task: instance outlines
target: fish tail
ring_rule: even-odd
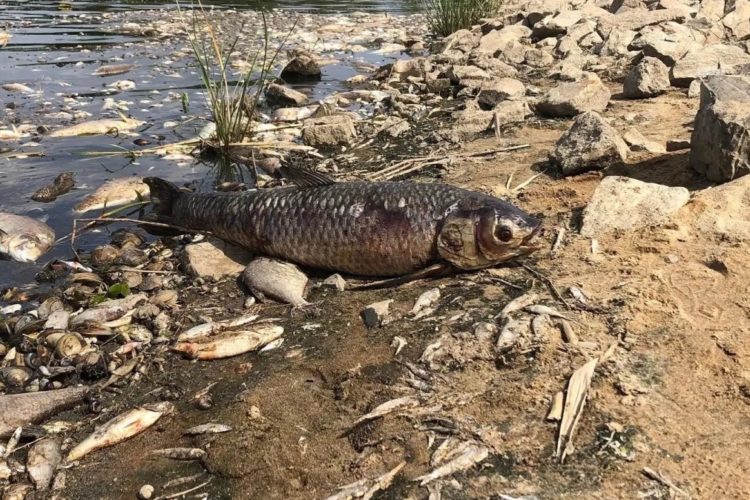
[[[181,190],[174,184],[163,179],[155,177],[146,177],[142,181],[149,186],[150,193],[150,197],[153,207],[152,212],[143,219],[152,222],[157,222],[167,224],[175,224],[174,211],[173,212],[175,202],[181,194]],[[179,234],[167,229],[158,229],[153,226],[149,227],[147,224],[145,228],[150,234],[160,235]]]

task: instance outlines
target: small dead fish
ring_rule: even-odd
[[[182,342],[195,341],[223,331],[229,329],[245,325],[258,319],[258,315],[252,314],[248,315],[244,315],[234,319],[212,322],[205,323],[195,326],[180,334],[177,339],[178,342]]]
[[[148,199],[150,191],[149,186],[143,182],[142,177],[126,177],[108,181],[91,194],[74,206],[73,211],[77,213],[82,213],[90,211],[119,206],[138,201],[141,199]]]
[[[36,191],[31,197],[32,200],[42,202],[52,202],[58,197],[69,192],[75,185],[73,172],[65,172],[58,175],[51,184],[43,187]]]
[[[132,90],[136,88],[136,83],[131,80],[119,80],[108,85],[108,87],[122,91]]]
[[[501,353],[507,352],[515,346],[528,329],[528,322],[519,320],[509,320],[502,328],[496,344],[496,350]]]
[[[440,299],[440,290],[436,287],[421,294],[417,299],[410,313],[416,319],[424,316],[430,313],[433,309],[434,304]]]
[[[273,116],[273,121],[280,122],[292,122],[299,121],[311,117],[318,107],[319,106],[310,106],[312,107],[289,108],[279,108],[274,111]]]
[[[533,304],[538,300],[538,296],[533,293],[527,293],[512,300],[505,305],[497,317],[502,319],[515,312]]]
[[[414,407],[419,405],[420,401],[418,398],[410,396],[394,399],[381,404],[367,414],[362,416],[354,423],[353,427],[355,427],[361,423],[381,417],[400,409]]]
[[[51,137],[73,137],[89,135],[104,135],[113,131],[120,132],[129,131],[138,128],[146,122],[122,116],[120,119],[104,119],[85,122],[55,130],[48,135]]]
[[[397,466],[386,473],[373,479],[365,478],[338,488],[339,492],[326,498],[325,500],[346,500],[355,499],[370,500],[377,492],[388,488],[396,476],[406,464],[406,462],[400,462]]]
[[[35,262],[54,246],[55,232],[46,224],[29,217],[0,212],[0,257],[8,258],[18,262],[31,263]]]
[[[489,449],[481,444],[475,443],[470,443],[460,454],[448,462],[432,471],[428,474],[419,477],[414,480],[420,481],[420,485],[423,486],[432,481],[455,473],[456,472],[464,471],[485,460],[489,455]]]
[[[111,76],[123,74],[129,72],[137,66],[134,64],[112,64],[100,66],[97,70],[92,73],[92,76]]]
[[[190,428],[183,432],[183,434],[188,435],[195,435],[210,434],[223,433],[232,431],[232,427],[223,424],[207,423]]]
[[[151,454],[162,457],[176,460],[189,461],[202,459],[207,454],[204,450],[197,448],[178,447],[176,448],[169,448],[157,450],[153,450]]]
[[[167,413],[172,412],[173,406],[170,402],[160,402],[162,403],[144,405],[117,416],[107,422],[97,429],[69,452],[65,462],[69,463],[80,459],[89,453],[105,447],[109,447],[126,440],[146,430]]]
[[[93,308],[85,310],[72,318],[70,324],[72,328],[83,326],[89,323],[100,324],[120,319],[129,312],[137,305],[148,300],[148,296],[142,292],[138,294],[133,294],[121,299],[108,300]]]
[[[17,83],[10,83],[6,84],[3,84],[2,87],[5,90],[9,92],[35,93],[35,91],[31,88],[23,84]]]
[[[525,310],[537,315],[543,315],[545,314],[551,317],[559,318],[563,319],[570,320],[570,318],[564,315],[555,309],[548,306],[538,304],[536,305],[532,305],[525,307]]]
[[[194,359],[207,360],[219,359],[238,355],[257,350],[280,337],[284,331],[282,327],[274,325],[261,325],[252,330],[229,332],[207,339],[203,342],[178,342],[172,349]]]
[[[264,300],[265,296],[297,307],[310,304],[304,298],[309,288],[309,281],[306,275],[294,264],[275,259],[261,257],[255,259],[250,262],[243,273],[243,282],[259,300]]]
[[[50,438],[46,438],[37,442],[29,449],[26,466],[27,472],[32,481],[38,490],[47,490],[51,485],[57,466],[61,463],[62,459],[61,445],[58,440]]]

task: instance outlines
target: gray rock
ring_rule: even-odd
[[[583,214],[583,225],[580,233],[585,237],[597,237],[602,234],[614,231],[629,231],[649,226],[658,225],[668,222],[674,213],[686,204],[691,196],[685,187],[668,187],[660,184],[648,183],[627,177],[611,176],[604,178],[595,191]]]
[[[675,64],[671,71],[670,78],[673,85],[687,88],[694,79],[719,74],[729,75],[746,70],[746,66],[750,64],[750,55],[738,46],[721,44],[711,44],[704,47],[691,49]]]
[[[239,276],[245,268],[251,257],[250,253],[244,249],[210,237],[208,240],[186,246],[182,255],[182,265],[190,275],[197,277],[219,279]]]
[[[507,100],[497,104],[493,110],[495,116],[493,118],[495,123],[499,126],[515,123],[522,122],[531,112],[527,104],[524,100]]]
[[[625,97],[632,98],[645,98],[657,96],[667,91],[670,87],[669,70],[666,65],[658,59],[651,57],[645,57],[628,73],[624,81],[623,88],[623,93]]]
[[[457,50],[467,54],[478,45],[480,41],[480,36],[479,34],[466,29],[461,29],[445,37],[442,42],[442,52],[444,53],[451,50]]]
[[[606,39],[598,51],[599,56],[619,56],[628,54],[629,50],[628,48],[630,44],[637,35],[636,31],[619,28],[616,27],[611,29]]]
[[[667,22],[659,25],[646,27],[642,30],[629,46],[630,50],[641,50],[645,56],[658,58],[670,68],[691,49],[702,47],[705,42],[705,36],[699,31],[675,22]]]
[[[700,98],[701,87],[702,81],[701,79],[694,79],[690,84],[688,88],[687,96],[690,98]]]
[[[549,37],[554,37],[567,33],[568,29],[581,20],[583,13],[578,10],[565,10],[556,14],[547,16],[534,25],[531,34],[532,38],[537,40]]]
[[[450,79],[453,84],[457,84],[466,87],[478,87],[482,81],[490,80],[491,76],[485,71],[477,67],[468,65],[453,65],[446,72],[446,76]]]
[[[393,302],[393,299],[388,299],[383,301],[377,302],[369,305],[363,310],[361,314],[364,324],[369,330],[387,324],[392,318],[390,314],[390,306]]]
[[[242,277],[245,284],[259,300],[263,300],[267,297],[281,302],[290,304],[297,307],[309,304],[305,299],[309,286],[308,278],[297,266],[291,263],[271,258],[259,257],[251,261],[244,270]]]
[[[659,142],[653,141],[645,137],[634,127],[629,127],[623,132],[622,137],[626,144],[629,146],[631,151],[638,152],[661,153],[665,153],[666,149],[665,145]]]
[[[688,218],[694,222],[694,226],[701,235],[711,235],[722,240],[741,242],[750,242],[750,219],[748,215],[750,211],[750,176],[745,176],[720,186],[706,189],[697,193],[692,203],[684,209],[693,211]]]
[[[267,101],[270,105],[287,106],[303,106],[308,103],[308,99],[306,95],[301,92],[295,90],[278,84],[273,83],[268,85],[265,93]]]
[[[523,38],[528,37],[531,33],[531,29],[519,24],[504,27],[500,30],[492,31],[481,37],[478,45],[474,51],[477,54],[482,54],[494,56],[507,50],[514,42],[516,43]]]
[[[486,107],[493,108],[499,103],[506,100],[516,100],[525,96],[525,86],[521,81],[510,78],[502,78],[483,83],[477,98],[480,104]]]
[[[598,170],[614,165],[620,164],[626,159],[628,148],[619,133],[602,118],[597,112],[587,112],[578,116],[569,130],[564,133],[557,142],[551,157],[552,162],[559,166],[564,175],[571,175],[590,170]]]
[[[339,274],[337,273],[332,275],[325,279],[322,283],[323,286],[328,287],[334,288],[339,291],[344,291],[346,288],[346,282],[344,278]]]
[[[717,182],[725,182],[750,173],[750,143],[747,139],[750,134],[750,77],[730,76],[716,76],[704,79],[701,89],[700,107],[696,117],[691,142],[690,163],[695,170],[703,174],[710,180]]]
[[[551,89],[543,100],[537,104],[536,111],[543,115],[553,117],[572,117],[587,111],[603,111],[608,105],[611,95],[610,91],[595,74],[587,73],[579,80],[574,82],[564,82]]]
[[[683,150],[687,150],[691,148],[690,140],[686,139],[669,139],[666,143],[666,151],[669,152],[679,151]]]
[[[726,30],[729,37],[740,40],[750,36],[750,0],[735,0],[733,10],[724,16],[721,21]]]
[[[342,114],[308,119],[303,122],[302,140],[305,144],[316,148],[323,147],[323,148],[336,146],[350,144],[357,135],[355,125],[353,120],[349,115]]]
[[[552,66],[555,61],[554,57],[548,52],[541,49],[532,48],[526,50],[524,56],[525,65],[535,68],[544,68]]]
[[[470,64],[484,70],[496,78],[516,78],[519,72],[512,66],[494,57],[483,55],[470,58]]]
[[[463,110],[457,111],[451,114],[454,121],[452,127],[458,134],[476,134],[488,130],[493,122],[494,116],[494,112],[473,108],[468,108]]]
[[[599,32],[607,36],[610,30],[616,28],[638,31],[647,26],[659,24],[669,21],[684,21],[687,17],[686,13],[681,9],[665,9],[655,10],[633,9],[618,14],[600,18],[599,23]]]
[[[281,78],[288,80],[298,80],[317,79],[321,77],[321,69],[316,57],[312,53],[305,51],[297,51],[295,55],[284,68],[281,74]]]

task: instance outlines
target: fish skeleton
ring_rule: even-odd
[[[287,176],[296,181],[296,186],[231,193],[186,193],[167,181],[152,177],[143,180],[149,186],[154,209],[148,218],[192,230],[209,231],[219,238],[246,248],[255,254],[275,257],[309,267],[349,273],[362,276],[404,276],[437,264],[448,263],[462,270],[481,269],[531,253],[539,248],[535,238],[541,231],[541,222],[505,200],[443,184],[426,184],[407,182],[335,182],[317,173],[284,167]]]
[[[46,224],[29,217],[0,212],[0,257],[7,258],[18,262],[33,263],[53,246],[55,237],[54,231]]]

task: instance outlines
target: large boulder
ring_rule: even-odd
[[[625,97],[632,98],[643,98],[654,97],[667,91],[670,87],[669,70],[665,64],[658,59],[651,57],[645,57],[628,73],[624,81],[623,88],[623,93]]]
[[[728,75],[744,73],[750,63],[750,56],[740,46],[720,44],[711,44],[704,47],[691,49],[673,66],[670,76],[673,85],[687,88],[694,79],[721,74]]]
[[[688,215],[689,220],[693,221],[694,226],[700,235],[709,235],[722,240],[745,242],[750,241],[750,189],[750,176],[746,176],[717,187],[706,189],[696,194],[693,201],[685,209],[691,211]]]
[[[522,98],[525,94],[525,86],[521,81],[511,78],[500,78],[483,83],[477,98],[480,105],[489,108],[493,108],[499,103],[506,100],[516,100]]]
[[[590,170],[599,170],[614,165],[621,164],[627,157],[628,147],[618,132],[603,119],[597,112],[587,112],[578,116],[571,127],[559,139],[554,150],[551,155],[552,162],[558,166],[564,175],[571,175]]]
[[[588,111],[603,111],[608,105],[611,95],[610,91],[594,73],[585,73],[579,80],[572,82],[564,82],[551,89],[543,100],[537,103],[536,110],[543,115],[553,117],[572,117]]]
[[[475,54],[482,54],[494,56],[506,51],[510,47],[517,43],[523,38],[528,37],[531,33],[531,28],[518,24],[507,26],[499,30],[492,31],[481,37],[479,44],[474,51]]]
[[[302,134],[303,142],[307,145],[318,148],[329,148],[337,146],[350,144],[357,135],[354,121],[349,115],[341,114],[326,116],[308,119],[303,122],[303,129]]]
[[[704,79],[701,88],[700,107],[696,117],[691,142],[690,162],[693,168],[714,182],[725,182],[750,173],[750,92],[750,77],[732,76],[715,76]]]
[[[670,187],[658,184],[644,182],[627,177],[610,176],[604,178],[595,191],[583,214],[583,223],[580,235],[593,238],[609,232],[632,230],[665,223],[669,221],[673,214],[686,204],[691,196],[685,187]]]

